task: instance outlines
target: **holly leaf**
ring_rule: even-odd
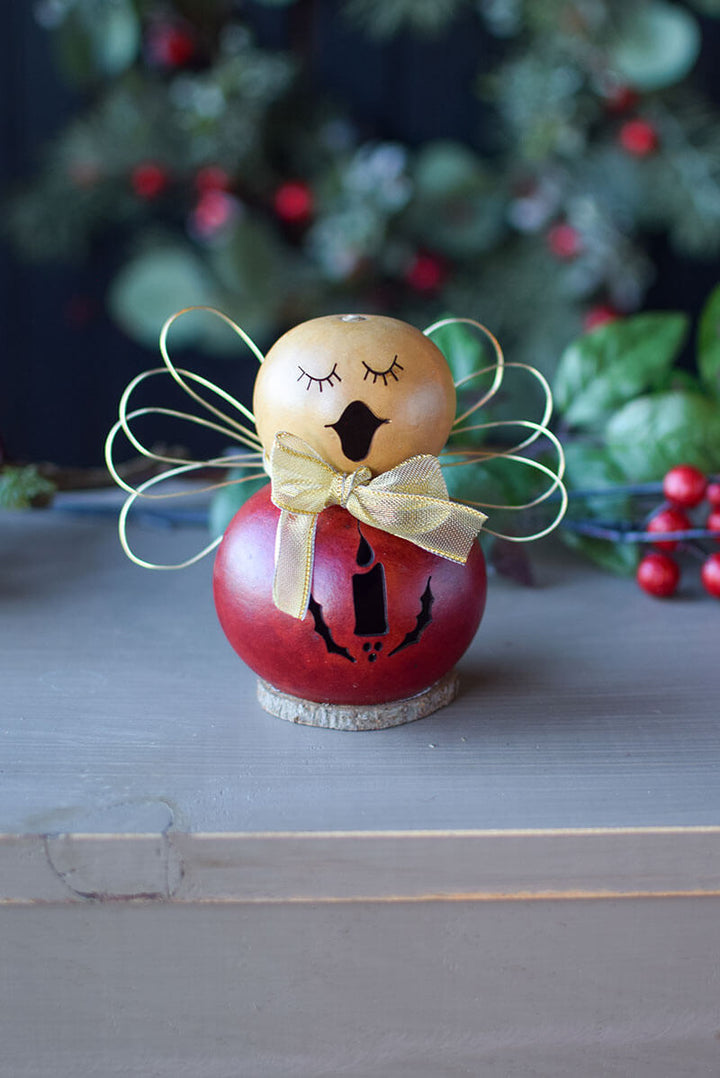
[[[688,318],[682,313],[658,312],[637,315],[601,326],[571,343],[560,358],[553,385],[556,405],[571,426],[595,426],[616,409],[641,393],[659,386],[676,358],[687,332]]]
[[[612,456],[627,478],[633,481],[647,481],[660,479],[671,467],[679,463],[691,464],[705,472],[716,471],[720,465],[720,404],[699,394],[682,391],[673,391],[640,397],[627,404],[610,419],[605,429],[606,442]]]
[[[567,441],[564,446],[566,465],[566,476],[569,487],[574,490],[579,488],[598,489],[610,489],[622,482],[624,478],[622,471],[602,447],[578,441]]]
[[[625,519],[630,511],[630,500],[626,493],[617,493],[617,488],[627,480],[624,473],[605,448],[577,442],[569,442],[565,444],[566,470],[565,480],[570,492],[584,496],[572,498],[566,522],[569,526],[573,519],[582,520]],[[623,575],[628,575],[634,572],[637,561],[637,545],[610,541],[580,534],[561,524],[560,533],[565,543],[605,569]]]
[[[698,332],[697,364],[701,378],[707,388],[717,396],[720,396],[720,285],[718,285],[710,295],[701,313]]]
[[[635,573],[638,560],[638,545],[634,543],[615,542],[582,535],[561,527],[560,534],[566,545],[582,554],[603,568],[619,575],[629,576]]]
[[[612,492],[625,481],[625,475],[617,463],[604,447],[589,445],[576,441],[569,441],[564,446],[566,465],[565,483],[570,492],[590,492],[578,500],[583,508],[579,511],[584,515],[593,514],[604,516],[609,512],[616,517],[623,517],[627,508],[627,496],[623,494],[606,494],[602,491]],[[593,498],[592,492],[602,492]]]

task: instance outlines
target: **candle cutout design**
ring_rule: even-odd
[[[308,610],[313,619],[314,625],[314,630],[321,636],[325,643],[328,653],[338,655],[354,663],[356,660],[345,647],[337,644],[333,637],[330,629],[323,616],[322,607],[311,594]]]
[[[360,540],[355,562],[361,568],[372,566],[364,572],[352,574],[353,601],[355,616],[355,635],[372,637],[385,636],[388,632],[387,605],[385,571],[382,563],[376,562],[373,550],[358,525]],[[376,660],[377,654],[382,648],[382,643],[378,642],[368,657],[371,662]],[[366,642],[363,646],[363,651],[370,652],[372,646]]]
[[[428,577],[426,587],[421,597],[421,608],[417,618],[415,627],[409,632],[398,646],[390,652],[390,656],[394,655],[410,645],[418,642],[425,630],[432,621],[431,613],[434,597],[430,587],[431,577]]]

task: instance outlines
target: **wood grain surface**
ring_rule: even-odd
[[[555,544],[534,553],[538,587],[524,588],[497,577],[491,580],[486,615],[470,650],[459,665],[461,696],[441,712],[408,726],[360,734],[295,726],[266,714],[256,702],[254,676],[231,651],[217,624],[211,597],[209,561],[178,573],[145,571],[128,562],[119,546],[112,521],[40,512],[3,516],[0,528],[0,729],[2,733],[1,832],[217,832],[693,826],[720,824],[720,665],[717,648],[720,607],[691,582],[675,601],[653,601],[628,582],[577,560]],[[140,523],[131,532],[139,554],[160,560],[175,561],[200,547],[204,536],[198,528],[164,529]]]

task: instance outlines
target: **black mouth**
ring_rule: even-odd
[[[325,425],[335,430],[340,440],[343,453],[348,459],[354,462],[359,462],[366,458],[369,452],[373,437],[378,428],[390,420],[380,419],[361,401],[355,400],[347,406],[338,420],[333,424]]]

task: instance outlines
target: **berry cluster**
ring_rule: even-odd
[[[664,504],[653,512],[646,524],[647,533],[665,536],[652,542],[653,550],[642,557],[637,570],[637,582],[644,591],[656,597],[668,597],[677,590],[681,573],[678,561],[671,554],[681,548],[692,551],[702,556],[701,579],[704,588],[712,597],[720,598],[720,552],[708,554],[696,541],[683,541],[672,537],[673,533],[691,531],[697,526],[688,514],[688,510],[697,510],[705,502],[709,503],[710,511],[702,526],[706,531],[719,533],[716,541],[720,542],[720,481],[716,479],[709,480],[698,469],[682,463],[668,471],[663,481]]]

